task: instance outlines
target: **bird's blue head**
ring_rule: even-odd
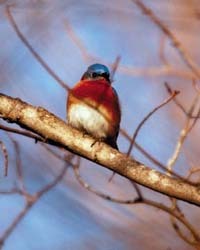
[[[99,64],[94,64],[90,66],[89,66],[87,70],[83,75],[81,79],[81,80],[90,79],[94,79],[103,78],[110,82],[110,74],[109,70],[105,65]]]

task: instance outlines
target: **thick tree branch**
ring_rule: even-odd
[[[200,206],[200,187],[196,186],[178,179],[167,176],[145,166],[141,163],[134,160],[121,153],[104,143],[94,143],[95,139],[89,136],[84,135],[83,133],[71,127],[54,115],[41,107],[35,107],[22,101],[19,99],[0,94],[0,117],[5,120],[15,123],[32,131],[49,141],[62,146],[71,151],[95,162],[107,168],[112,170],[125,177],[142,185],[169,196]],[[94,144],[94,146],[90,145]]]

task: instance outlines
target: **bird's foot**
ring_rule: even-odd
[[[99,143],[104,142],[104,139],[102,138],[98,138],[100,139],[95,139],[95,141],[91,144],[91,148],[92,147],[97,143],[101,144]]]

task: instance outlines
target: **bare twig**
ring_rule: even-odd
[[[162,169],[164,169],[165,171],[166,167],[166,166],[159,161],[153,156],[150,154],[144,149],[136,142],[135,143],[135,147],[146,157],[153,163]],[[121,128],[120,127],[120,132],[122,136],[123,136],[130,142],[132,141],[132,137],[127,133],[125,129]]]
[[[146,121],[158,110],[164,106],[168,103],[178,94],[179,94],[179,91],[174,91],[171,95],[170,97],[163,101],[160,105],[155,108],[145,116],[145,117],[139,124],[133,135],[131,142],[128,149],[127,154],[129,156],[132,150],[133,146],[135,142],[135,140],[139,131]]]
[[[192,122],[190,125],[190,115],[192,115],[197,102],[199,97],[198,94],[196,98],[195,98],[193,103],[189,112],[189,116],[187,117],[185,125],[183,129],[181,130],[179,138],[177,142],[177,143],[176,147],[172,156],[168,161],[167,166],[168,171],[173,172],[172,171],[172,168],[176,161],[179,155],[184,142],[190,132],[196,123],[200,114],[200,109],[198,112],[196,117]],[[170,174],[169,172],[167,173]]]
[[[155,202],[151,200],[144,198],[140,190],[138,190],[138,197],[128,200],[123,200],[115,198],[109,195],[103,193],[97,190],[90,185],[82,179],[82,178],[79,171],[80,165],[80,160],[79,158],[77,164],[74,164],[73,167],[75,175],[78,181],[84,188],[98,196],[109,201],[118,203],[123,204],[133,204],[131,205],[138,204],[143,204],[155,207],[160,209],[163,211],[168,213],[173,219],[173,227],[177,227],[175,223],[175,218],[185,226],[190,232],[192,236],[192,240],[188,240],[188,238],[183,235],[183,239],[190,244],[194,245],[199,244],[200,240],[200,236],[198,232],[184,217],[179,209],[173,210],[175,209],[166,206],[160,203]],[[178,230],[180,234],[182,233],[180,229]]]
[[[11,25],[15,31],[17,35],[23,43],[28,49],[35,58],[44,68],[59,84],[62,87],[68,91],[70,90],[70,87],[63,81],[60,78],[48,65],[41,57],[33,48],[25,37],[20,30],[11,13],[10,9],[11,7],[7,5],[6,8],[6,13],[9,21]]]
[[[194,78],[193,80],[193,86],[199,95],[200,95],[200,87],[198,85],[196,80]]]
[[[161,169],[166,171],[167,170],[167,166],[162,163],[155,158],[155,157],[150,154],[136,142],[135,141],[135,146],[144,156]],[[124,129],[120,128],[120,132],[130,143],[132,140],[132,138]],[[188,179],[186,179],[173,171],[172,173],[171,171],[171,175],[181,179],[182,180],[186,181]]]
[[[190,177],[195,174],[200,172],[200,167],[192,167],[194,168],[190,168],[189,171],[189,172],[186,178],[188,179],[192,178]]]
[[[62,169],[61,173],[51,182],[39,190],[39,191],[32,195],[28,193],[24,186],[22,169],[20,155],[20,149],[18,143],[9,136],[12,141],[13,142],[16,153],[16,158],[17,178],[19,181],[20,186],[15,188],[13,188],[7,191],[0,191],[1,196],[2,195],[6,195],[19,194],[23,196],[25,200],[25,206],[8,227],[0,238],[0,248],[1,248],[6,240],[9,236],[15,229],[16,227],[24,217],[29,211],[34,204],[38,201],[40,197],[49,191],[57,184],[60,182],[66,172],[67,168],[66,166]],[[68,159],[70,163],[71,158],[71,154],[68,158]],[[67,167],[69,163],[66,161]],[[64,159],[63,157],[62,160]]]
[[[25,205],[21,212],[18,214],[9,226],[4,232],[2,236],[0,238],[0,248],[1,248],[7,239],[14,230],[16,227],[25,216],[41,197],[41,196],[45,194],[57,185],[61,180],[64,176],[68,168],[66,167],[68,166],[64,166],[59,175],[51,182],[42,188],[37,192],[35,194],[31,195],[27,193],[22,192],[21,194],[24,196],[25,200]],[[20,194],[19,188],[18,191]]]
[[[178,205],[178,203],[176,199],[171,199],[172,201],[172,211],[180,216],[184,219],[184,222],[186,227],[191,233],[190,237],[185,235],[185,234],[182,230],[182,229],[178,224],[177,222],[180,222],[177,218],[172,215],[174,214],[170,214],[170,218],[172,226],[180,238],[181,238],[186,242],[191,245],[195,246],[198,250],[198,246],[200,246],[200,236],[198,231],[190,224],[188,220],[183,213]]]
[[[5,131],[10,132],[21,135],[34,139],[36,142],[39,141],[43,141],[45,140],[41,137],[31,132],[23,130],[17,129],[2,125],[1,123],[0,125],[0,129]]]
[[[62,148],[62,146],[54,142],[47,139],[48,138],[43,138],[43,137],[36,134],[32,132],[26,130],[18,129],[13,128],[6,126],[0,124],[0,129],[4,130],[5,131],[20,135],[30,138],[35,140],[36,143],[39,142],[45,143],[51,145],[61,148]],[[1,116],[0,118],[2,118]]]
[[[193,103],[192,104],[188,113],[188,115],[186,118],[186,122],[184,128],[181,130],[180,135],[178,140],[173,154],[171,158],[169,159],[167,164],[168,170],[170,173],[168,172],[166,173],[170,176],[173,169],[172,169],[175,164],[177,160],[184,142],[186,138],[194,126],[197,121],[200,114],[200,110],[198,113],[195,119],[194,119],[191,124],[191,118],[190,118],[193,114],[193,113],[198,101],[199,95],[197,95],[194,99]],[[192,239],[190,239],[186,236],[184,234],[179,226],[176,221],[176,220],[172,214],[170,217],[172,225],[174,229],[177,233],[184,241],[190,244],[195,245],[197,244],[197,241],[193,235]],[[171,197],[172,205],[172,209],[178,211],[178,214],[179,212],[183,218],[184,216],[184,214],[180,211],[182,210],[178,207],[177,200],[172,198]],[[188,219],[184,218],[186,222],[188,221],[186,220]]]
[[[9,190],[0,190],[0,194],[3,195],[10,195],[17,194],[21,194],[20,190],[19,189],[15,187],[16,188],[13,188]]]
[[[140,10],[152,20],[152,22],[156,24],[156,26],[160,28],[165,35],[170,39],[172,43],[179,53],[182,59],[185,63],[192,71],[199,80],[200,76],[200,73],[198,65],[197,65],[189,54],[183,46],[181,42],[180,42],[172,31],[157,17],[153,11],[149,8],[140,0],[132,0],[140,9]]]
[[[82,178],[79,171],[80,165],[80,158],[78,158],[78,160],[77,164],[74,164],[73,167],[74,173],[76,178],[81,185],[82,186],[89,191],[100,197],[109,201],[110,201],[122,204],[133,204],[137,202],[138,202],[139,198],[140,199],[142,198],[139,196],[135,198],[126,200],[122,200],[117,198],[115,198],[111,196],[101,192],[97,190],[86,182]]]
[[[39,198],[44,194],[46,193],[59,183],[66,173],[66,172],[68,168],[68,163],[65,164],[65,165],[58,176],[51,182],[44,187],[35,194],[36,197]]]
[[[121,73],[132,76],[153,77],[157,77],[165,75],[169,75],[176,76],[184,78],[193,79],[195,75],[191,72],[189,71],[176,69],[173,67],[169,65],[165,65],[160,67],[136,68],[131,66],[127,66],[121,65],[118,67],[118,71]],[[100,62],[109,66],[112,67],[111,63],[106,62],[97,56],[95,55],[90,54],[85,45],[81,39],[75,32],[73,28],[67,19],[66,19],[64,23],[65,23],[66,30],[69,36],[72,40],[79,50],[81,54],[83,59],[86,63],[90,63],[96,61]]]
[[[164,64],[164,65],[169,66],[170,66],[169,63],[166,58],[165,53],[165,48],[166,38],[165,34],[161,34],[160,42],[159,51],[159,56],[161,60]]]
[[[194,115],[192,114],[188,111],[186,109],[179,101],[176,97],[174,98],[173,99],[174,103],[178,106],[176,107],[179,107],[182,112],[188,117],[192,119],[193,119],[200,118],[196,116],[198,115]],[[168,93],[171,94],[173,93],[173,91],[169,84],[166,82],[165,81],[165,86]]]
[[[5,242],[10,235],[14,230],[19,223],[24,217],[30,209],[31,208],[31,204],[27,202],[26,203],[24,207],[21,211],[15,218],[9,226],[4,232],[2,236],[0,238],[0,249],[2,248]]]
[[[4,160],[4,176],[7,176],[8,172],[8,152],[6,147],[4,143],[2,142],[4,141],[0,141],[0,147],[3,154]]]
[[[81,54],[83,58],[83,60],[84,60],[88,63],[90,63],[95,60],[95,61],[98,60],[99,62],[98,58],[92,56],[87,49],[80,38],[77,36],[74,30],[69,21],[65,17],[64,23],[66,30],[66,31],[73,42],[74,42],[81,52]]]
[[[194,245],[199,244],[199,240],[198,238],[196,239],[193,234],[191,234],[192,238],[191,239],[183,233],[181,229],[178,224],[177,225],[176,219],[172,214],[170,217],[171,223],[174,229],[180,238],[181,238],[186,242],[191,245]],[[187,226],[186,228],[188,229]]]
[[[116,72],[117,68],[118,69],[121,58],[120,56],[117,56],[111,68],[110,77],[111,82],[115,81],[114,80],[114,76]]]
[[[165,105],[169,102],[179,93],[178,91],[174,91],[171,95],[170,97],[157,107],[155,108],[146,116],[145,117],[138,126],[130,142],[130,143],[127,154],[129,156],[132,150],[134,143],[135,145],[135,140],[139,131],[143,125],[150,117],[152,115],[159,109]],[[109,183],[113,178],[115,173],[113,171],[113,173],[109,179]]]
[[[186,70],[181,69],[177,69],[172,66],[168,65],[157,66],[153,67],[142,68],[130,66],[120,65],[118,71],[119,69],[119,72],[124,74],[136,77],[142,76],[143,77],[151,77],[170,76],[174,76],[179,77],[185,79],[192,79],[196,76],[191,72]]]
[[[61,155],[57,153],[48,146],[44,144],[42,144],[43,147],[55,157],[58,159],[63,161],[64,159],[62,155],[61,157]]]
[[[200,235],[198,231],[194,228],[192,224],[189,223],[179,211],[172,209],[174,208],[168,207],[160,203],[156,202],[153,201],[145,198],[143,198],[143,203],[150,206],[156,207],[166,212],[170,215],[177,219],[180,222],[189,230],[194,239],[193,244],[195,245],[199,245],[200,243]]]
[[[91,63],[93,61],[97,61],[101,62],[103,60],[95,56],[91,55],[87,49],[83,42],[80,38],[76,33],[75,31],[68,20],[65,17],[64,23],[66,30],[67,33],[71,39],[78,48],[81,53],[81,54],[83,58],[87,63]],[[114,76],[115,72],[117,69],[119,65],[121,58],[120,56],[117,56],[113,64],[109,64],[111,68],[111,72],[110,77],[112,83]]]
[[[16,163],[17,179],[19,182],[19,188],[22,192],[26,192],[26,188],[24,182],[22,166],[20,147],[17,141],[13,139],[11,135],[9,135],[10,138],[13,144],[15,151]]]
[[[174,103],[179,107],[186,116],[188,116],[188,113],[181,103],[178,101],[176,97],[174,98],[173,99]],[[168,93],[171,94],[173,93],[173,91],[170,86],[166,81],[165,84],[164,84]]]

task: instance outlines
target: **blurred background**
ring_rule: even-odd
[[[72,1],[28,0],[22,1],[0,1],[0,92],[23,100],[33,105],[44,107],[64,120],[66,119],[66,99],[67,93],[33,56],[14,30],[6,14],[6,4],[12,4],[11,13],[20,30],[34,49],[62,80],[71,87],[78,81],[83,73],[90,64],[100,62],[111,67],[117,56],[121,56],[120,64],[114,78],[113,86],[117,91],[121,102],[122,114],[121,127],[131,135],[145,115],[169,96],[163,82],[168,82],[172,88],[182,91],[178,97],[185,108],[189,109],[196,93],[192,85],[192,74],[170,41],[150,19],[142,13],[132,1],[115,0],[107,1],[94,0]],[[61,249],[104,249],[108,250],[137,249],[175,249],[188,250],[193,248],[178,237],[170,223],[169,215],[157,209],[143,205],[122,205],[105,200],[84,189],[77,181],[72,170],[70,168],[61,182],[39,199],[6,239],[3,250],[41,249],[46,250]],[[9,154],[9,175],[5,178],[1,169],[0,182],[0,190],[8,190],[14,187],[17,181],[16,174],[16,158],[21,157],[24,179],[28,192],[34,193],[58,175],[64,165],[63,161],[55,157],[40,144],[19,135],[9,135],[0,129],[0,140],[4,142]],[[197,64],[200,62],[200,8],[198,0],[150,1],[144,1],[178,38]],[[182,111],[172,102],[154,114],[142,128],[137,138],[137,142],[154,157],[165,164],[173,154],[180,132],[184,125],[186,118]],[[112,182],[107,182],[111,172],[83,159],[81,165],[81,174],[85,180],[97,189],[107,194],[123,199],[132,199],[135,194],[133,187],[126,179],[116,175]],[[198,122],[187,139],[174,168],[177,173],[186,176],[190,168],[198,166],[200,153],[199,140],[199,126]],[[24,207],[24,198],[17,194],[1,195],[0,194],[0,237]],[[190,222],[199,230],[199,208],[180,202],[180,206]],[[145,197],[169,205],[169,198],[142,187]],[[153,168],[158,168],[134,147],[132,156]],[[121,134],[118,140],[119,151],[126,152],[130,144]],[[16,156],[13,140],[17,141],[20,151]],[[12,127],[17,126],[0,121],[0,123]],[[1,153],[0,162],[4,159]]]

